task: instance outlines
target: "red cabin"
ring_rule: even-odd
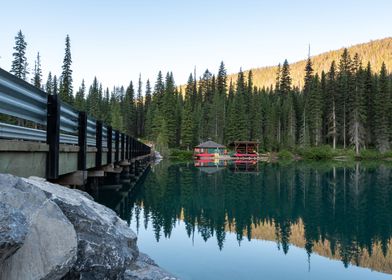
[[[234,157],[241,158],[257,158],[259,154],[258,152],[259,146],[259,142],[255,141],[233,141],[229,146],[234,148]]]

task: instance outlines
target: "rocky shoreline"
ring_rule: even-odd
[[[178,279],[161,268],[145,254],[139,252],[135,233],[111,209],[97,203],[86,193],[47,182],[43,179],[34,177],[27,179],[4,174],[0,174],[0,280],[27,279],[87,279],[122,279],[126,280],[151,279]]]

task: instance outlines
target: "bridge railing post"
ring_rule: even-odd
[[[107,128],[107,146],[108,150],[107,155],[107,164],[113,163],[112,162],[112,151],[113,153],[112,144],[112,128],[113,127],[109,126]]]
[[[115,155],[115,162],[118,162],[119,160],[119,151],[120,147],[119,143],[120,145],[119,140],[119,132],[117,129],[115,132],[115,150],[116,148]]]
[[[46,142],[49,146],[49,151],[47,156],[46,177],[49,179],[57,179],[59,175],[59,153],[60,131],[60,101],[58,95],[48,95],[47,104],[47,125]]]
[[[85,112],[79,112],[78,125],[78,144],[79,148],[78,157],[78,170],[86,170],[87,147],[87,113]]]
[[[96,121],[96,146],[97,150],[96,155],[96,159],[95,166],[98,167],[102,165],[102,125],[103,127],[102,121],[98,121],[100,120]]]

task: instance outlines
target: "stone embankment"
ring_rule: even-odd
[[[40,178],[33,178],[26,179],[0,173],[0,280],[57,279],[126,279],[178,279],[159,267],[146,255],[138,251],[136,234],[110,209],[97,203],[86,193],[47,182]]]

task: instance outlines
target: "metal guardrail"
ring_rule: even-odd
[[[72,134],[77,135],[78,131],[78,111],[77,111],[70,106],[66,104],[62,103],[60,106],[60,131],[64,131],[64,132]]]
[[[38,129],[23,127],[4,123],[0,123],[0,138],[9,139],[15,139],[35,141],[42,142],[46,143],[46,131]],[[74,135],[60,134],[60,143],[69,144],[73,144],[78,145],[78,137]]]
[[[47,100],[46,93],[23,81],[17,78],[11,74],[1,69],[0,70],[0,113],[22,119],[34,122],[42,125],[46,125],[46,118]]]
[[[37,129],[30,128],[19,126],[4,123],[0,123],[0,138],[11,139],[16,139],[14,138],[25,140],[37,141],[42,142],[46,142],[46,131]]]
[[[79,170],[85,170],[86,150],[86,146],[97,147],[96,160],[96,166],[102,165],[102,148],[108,148],[107,159],[106,163],[111,163],[118,160],[127,159],[149,153],[150,148],[137,140],[102,124],[102,122],[97,120],[83,112],[79,112],[74,108],[60,101],[58,96],[49,96],[43,91],[5,71],[0,68],[0,113],[9,116],[17,118],[18,122],[37,127],[33,128],[0,122],[0,138],[43,142],[48,144],[49,148],[47,163],[47,178],[53,179],[58,177],[59,153],[58,144],[70,144],[79,146],[78,167]],[[116,152],[114,158],[112,158],[112,152]],[[108,145],[110,141],[112,145]]]

